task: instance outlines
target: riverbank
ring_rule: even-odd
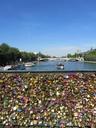
[[[86,63],[91,63],[96,64],[96,61],[83,61]]]

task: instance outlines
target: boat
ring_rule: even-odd
[[[57,69],[64,69],[64,64],[60,63],[61,64],[57,64]]]
[[[4,69],[4,67],[2,66],[0,66],[0,71],[3,71]]]
[[[16,65],[12,65],[11,69],[8,70],[25,70],[25,65],[23,64],[20,64]]]
[[[25,67],[31,67],[35,65],[35,64],[31,62],[27,62],[26,64],[25,62]]]
[[[3,69],[4,71],[9,70],[10,70],[12,66],[10,65],[6,65]]]

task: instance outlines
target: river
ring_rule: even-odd
[[[67,62],[61,61],[63,62],[60,61],[62,63],[64,64],[64,69],[60,69],[58,70],[56,66],[59,62],[59,61],[48,61],[44,62],[40,61],[42,62],[37,63],[35,66],[26,68],[26,70],[31,71],[57,71],[61,70],[68,71],[96,71],[96,63],[81,62],[79,61],[71,62],[65,61]]]

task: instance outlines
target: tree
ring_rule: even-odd
[[[9,60],[13,63],[19,62],[20,56],[21,58],[21,53],[20,52],[17,48],[11,47],[10,48],[8,52],[9,58]]]
[[[8,50],[10,49],[9,45],[8,45],[5,43],[4,43],[0,45],[0,65],[3,65],[1,64],[5,65],[8,61],[9,57],[8,59]]]
[[[11,47],[5,43],[2,43],[0,46],[0,65],[13,64],[18,63],[20,61],[20,57],[21,58],[23,62],[32,61],[33,61],[37,60],[38,56],[38,55],[37,55],[32,52],[20,52],[18,48],[12,47]],[[41,53],[40,54],[39,52],[39,56],[43,58],[45,57],[46,59],[46,55],[45,55]]]

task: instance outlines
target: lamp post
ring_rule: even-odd
[[[38,54],[38,59],[37,57],[38,60],[38,64],[40,60],[40,51]]]
[[[40,60],[39,53],[41,52],[36,53],[38,52],[34,52],[34,54],[35,54],[37,58],[37,62],[41,61]]]
[[[19,62],[22,63],[22,58],[21,59],[20,57]]]

